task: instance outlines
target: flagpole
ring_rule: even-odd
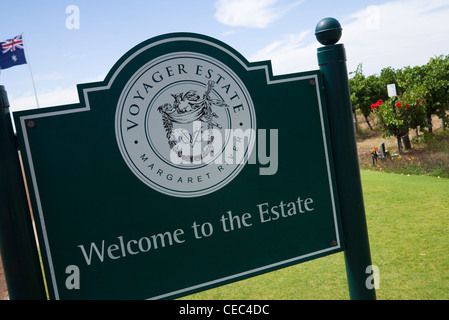
[[[25,45],[24,35],[22,31],[22,38],[24,45],[24,50],[27,62],[27,64],[29,68],[31,78],[34,92],[37,108],[40,108],[37,93],[35,83],[33,75],[30,61],[27,49],[27,45]]]

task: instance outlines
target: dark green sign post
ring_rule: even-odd
[[[332,76],[333,62],[318,57],[322,70],[273,77],[269,61],[250,63],[231,47],[210,37],[188,33],[176,33],[153,38],[133,48],[120,59],[102,82],[78,85],[80,103],[14,113],[19,148],[22,153],[50,299],[169,299],[204,290],[345,250],[351,298],[365,298],[353,293],[367,277],[359,272],[366,259],[354,262],[353,256],[368,248],[357,249],[352,234],[363,222],[364,215],[357,213],[354,219],[346,214],[347,192],[356,206],[362,205],[360,181],[349,188],[342,176],[339,148],[352,142],[339,130],[341,123],[332,114],[338,90],[348,95],[348,86],[339,87],[340,75]],[[346,162],[346,169],[358,171],[356,164]],[[348,106],[348,101],[337,102],[337,108]],[[342,136],[339,143],[335,132]],[[13,206],[4,210],[14,211]]]
[[[319,22],[316,28],[316,36],[319,42],[325,46],[318,49],[318,61],[326,90],[326,98],[334,161],[337,185],[339,196],[342,223],[345,240],[345,256],[348,284],[351,299],[375,299],[375,290],[367,288],[366,284],[367,272],[367,267],[371,265],[371,260],[362,189],[358,160],[358,155],[352,116],[352,111],[346,63],[346,54],[343,44],[336,44],[342,35],[342,29],[339,22],[332,18],[326,18]]]

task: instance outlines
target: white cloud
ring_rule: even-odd
[[[449,33],[449,3],[445,0],[431,0],[425,1],[413,0],[389,2],[379,6],[371,6],[352,15],[353,21],[344,26],[342,41],[346,47],[348,62],[348,69],[355,70],[357,63],[363,63],[365,74],[379,73],[385,67],[401,68],[408,65],[412,66],[425,64],[434,55],[449,54],[449,45],[446,38]]]
[[[47,107],[78,103],[79,103],[78,93],[76,85],[71,85],[67,86],[60,86],[45,91],[37,90],[39,107]],[[33,91],[26,91],[23,95],[17,96],[11,95],[9,99],[12,111],[28,110],[37,108],[36,98]],[[104,80],[105,76],[103,74],[98,76],[93,76],[85,79],[80,83],[90,83]],[[46,75],[41,77],[47,79]],[[52,78],[50,74],[48,78]]]
[[[319,45],[316,41],[316,43],[307,44],[304,40],[307,35],[312,31],[310,30],[306,31],[302,31],[296,34],[290,34],[285,36],[280,40],[275,41],[266,47],[260,50],[250,57],[249,61],[272,60],[273,74],[280,74],[317,69],[316,54],[315,55],[316,49]]]
[[[339,43],[344,43],[346,50],[348,62],[348,71],[354,71],[359,63],[363,63],[364,74],[380,73],[381,69],[389,66],[398,69],[408,65],[412,66],[425,64],[433,55],[449,54],[449,43],[446,38],[449,33],[449,5],[447,0],[432,0],[428,1],[412,0],[402,0],[389,2],[378,6],[370,6],[352,14],[340,20],[343,28],[343,36]],[[309,30],[287,35],[255,53],[249,60],[272,60],[273,69],[274,73],[286,73],[318,69],[316,53],[316,48],[321,46],[313,36],[314,42],[305,42],[305,35],[314,31]]]
[[[68,87],[57,87],[54,89],[41,94],[38,91],[38,101],[40,107],[45,107],[77,103],[79,102],[76,86],[70,86]],[[28,92],[23,95],[19,97],[10,97],[10,103],[12,111],[16,111],[23,110],[33,109],[37,108],[34,92]]]
[[[274,7],[278,0],[220,0],[215,4],[216,10],[215,17],[219,22],[229,26],[237,27],[238,26],[258,28],[267,28],[269,25],[283,16],[291,9],[301,3],[303,1],[297,1],[289,5]]]
[[[63,77],[61,74],[60,74],[56,72],[49,74],[37,74],[34,76],[34,80],[37,81],[58,81],[64,78]]]

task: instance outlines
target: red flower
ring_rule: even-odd
[[[416,102],[418,105],[420,101],[418,100]]]
[[[396,102],[396,107],[399,108],[401,107],[401,103],[399,101],[397,104]]]
[[[380,98],[376,103],[372,104],[371,105],[371,109],[380,108],[378,107],[384,103]]]
[[[406,108],[409,108],[411,106],[407,105],[406,104]]]

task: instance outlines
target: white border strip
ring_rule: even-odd
[[[338,232],[338,224],[334,191],[332,187],[332,181],[329,157],[325,132],[324,120],[321,99],[320,95],[318,78],[316,74],[305,76],[301,76],[274,80],[270,79],[269,69],[267,64],[259,66],[248,67],[241,59],[232,52],[213,42],[207,40],[189,37],[178,37],[174,38],[164,39],[150,44],[142,48],[135,52],[130,56],[119,66],[110,79],[107,85],[98,87],[82,89],[85,102],[85,107],[81,108],[30,115],[19,117],[25,144],[25,150],[27,155],[36,202],[43,235],[45,249],[47,256],[51,281],[54,291],[55,298],[59,300],[58,286],[56,279],[43,211],[31,152],[30,145],[26,128],[26,120],[62,115],[87,111],[91,111],[88,96],[89,92],[108,90],[118,75],[128,63],[143,52],[155,46],[175,41],[193,41],[203,43],[217,48],[234,58],[237,61],[244,67],[246,71],[265,70],[267,85],[310,79],[315,81],[318,101],[326,161],[329,185],[330,190],[337,244],[336,246],[293,258],[269,265],[230,276],[172,292],[154,297],[149,299],[158,299],[222,282],[235,278],[240,277],[309,257],[333,250],[341,249],[340,236]]]

